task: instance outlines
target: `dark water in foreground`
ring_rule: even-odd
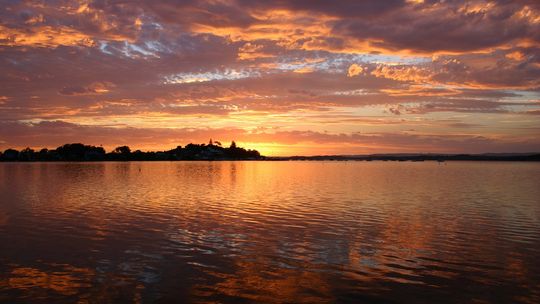
[[[40,163],[0,164],[0,303],[114,303],[227,302],[310,303],[322,302],[501,303],[540,303],[540,163],[450,162],[446,163],[342,162],[161,162],[157,163]]]

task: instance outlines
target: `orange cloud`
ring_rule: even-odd
[[[360,65],[357,64],[353,64],[349,66],[347,76],[349,77],[353,77],[362,74],[364,70]]]
[[[423,83],[428,82],[431,80],[434,73],[425,68],[421,68],[416,66],[398,66],[379,65],[370,73],[373,75],[380,78],[385,78],[399,81],[419,83]]]
[[[512,1],[500,2],[471,1],[465,4],[454,1],[346,1],[337,5],[330,1],[155,1],[143,0],[128,6],[121,2],[69,1],[57,6],[42,2],[10,1],[0,13],[0,82],[0,121],[18,122],[66,120],[83,128],[70,127],[73,132],[54,132],[62,143],[79,131],[98,141],[108,141],[89,131],[109,132],[115,141],[122,135],[149,148],[209,136],[211,132],[234,134],[236,138],[265,149],[278,149],[283,155],[288,144],[296,151],[333,151],[341,145],[350,151],[420,147],[427,150],[449,145],[439,144],[439,137],[450,124],[429,120],[436,116],[464,115],[467,120],[450,123],[464,131],[476,119],[486,128],[474,128],[475,135],[495,141],[500,130],[511,130],[517,139],[525,141],[535,127],[538,105],[530,105],[537,99],[540,82],[540,48],[538,6]],[[406,141],[396,135],[393,143],[387,138],[411,129],[434,135],[431,148],[428,140],[411,137]],[[0,141],[32,144],[33,137],[12,138],[6,133]],[[194,132],[168,131],[179,126],[190,126]],[[351,136],[359,131],[385,136]],[[454,141],[465,149],[468,141]],[[512,121],[496,125],[503,117]],[[32,125],[28,132],[44,127]],[[323,148],[316,144],[317,140],[326,143]]]
[[[238,59],[241,60],[252,60],[266,58],[271,58],[275,57],[275,55],[270,53],[267,53],[263,51],[264,46],[249,42],[245,44],[239,49],[238,55]]]
[[[63,26],[58,27],[46,26],[42,26],[34,27],[24,30],[10,28],[0,25],[0,45],[13,46],[25,46],[38,47],[55,48],[59,46],[85,46],[90,47],[95,46],[95,42],[92,37],[79,31]]]
[[[408,96],[412,97],[431,96],[447,96],[458,95],[462,93],[460,90],[450,87],[441,86],[437,87],[430,85],[411,85],[404,88],[383,89],[380,91],[388,94],[392,96]]]
[[[518,51],[514,51],[514,52],[509,53],[505,55],[507,59],[508,58],[517,61],[521,61],[525,58],[524,54]]]
[[[302,74],[307,73],[311,73],[315,71],[316,70],[312,67],[304,67],[294,70],[295,73],[299,73]]]
[[[95,95],[108,93],[111,89],[115,87],[114,83],[106,82],[95,82],[87,86],[77,86],[65,87],[58,92],[62,95],[76,96],[87,95]]]

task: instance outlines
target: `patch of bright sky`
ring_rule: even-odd
[[[201,73],[180,73],[172,75],[166,76],[164,83],[167,84],[177,84],[190,83],[205,82],[217,80],[232,80],[253,77],[257,77],[261,75],[258,71],[250,70],[244,70],[226,69],[222,71],[205,72]]]
[[[395,65],[410,65],[421,64],[431,62],[431,57],[404,56],[394,55],[366,54],[318,54],[318,58],[306,61],[301,61],[296,58],[282,58],[278,64],[278,70],[293,71],[305,69],[310,69],[314,71],[323,71],[329,73],[342,73],[347,70],[352,63],[378,64]]]
[[[373,92],[369,92],[368,90],[362,89],[355,89],[357,90],[353,90],[337,91],[331,92],[331,95],[344,96],[357,96],[364,95],[377,94]]]
[[[159,58],[159,53],[170,52],[170,49],[166,48],[164,45],[157,41],[147,41],[140,45],[127,42],[127,41],[122,42],[121,44],[104,41],[99,41],[99,48],[101,52],[110,55],[115,55],[115,53],[132,59],[152,57]]]
[[[531,122],[536,118],[524,119],[523,115],[512,113],[464,113],[442,112],[433,112],[423,115],[424,119],[434,121],[429,126],[429,130],[434,133],[443,133],[447,132],[454,133],[458,132],[464,134],[478,134],[478,130],[481,129],[484,135],[489,135],[489,129],[492,135],[506,135],[510,136],[524,133],[523,128],[530,128]],[[453,123],[463,123],[469,126],[460,128],[448,128],[447,125]],[[446,120],[447,124],[443,123]]]
[[[100,51],[104,53],[109,55],[113,55],[113,53],[107,50],[108,44],[106,41],[100,41],[99,43],[99,47]]]
[[[189,126],[195,128],[201,128],[216,127],[215,122],[221,122],[221,120],[217,120],[212,116],[205,116],[200,114],[186,115],[180,115],[157,113],[146,113],[144,114],[116,116],[113,118],[107,116],[103,117],[88,117],[66,118],[61,121],[83,125],[94,126],[110,126],[112,125],[125,126],[137,128],[165,128],[172,129],[181,128],[185,126]],[[194,119],[195,116],[198,119]]]
[[[507,99],[511,100],[515,100],[520,102],[527,101],[531,101],[536,102],[540,101],[540,92],[530,91],[513,90],[509,90],[505,92],[516,94],[516,96],[508,97]]]
[[[375,64],[398,65],[411,65],[427,63],[432,61],[432,56],[407,56],[393,55],[371,54],[359,54],[357,55],[353,55],[353,59],[362,62]]]
[[[125,42],[126,47],[129,51],[132,57],[134,53],[139,53],[145,56],[151,56],[159,58],[159,55],[158,55],[154,52],[146,50],[143,48],[135,44],[132,44]]]
[[[385,105],[372,105],[374,106],[355,107],[351,107],[339,108],[345,111],[346,111],[352,115],[354,115],[360,117],[373,117],[371,116],[377,117],[385,114]]]
[[[150,50],[154,52],[155,53],[159,52],[172,53],[172,50],[160,42],[158,41],[145,41],[144,44],[148,50]]]
[[[284,113],[271,114],[269,120],[262,125],[268,127],[278,127],[281,129],[287,129],[305,131],[331,132],[335,133],[372,132],[386,132],[395,131],[396,127],[404,127],[401,125],[395,125],[396,121],[400,122],[404,119],[399,116],[389,115],[385,113],[382,105],[358,108],[356,107],[326,107],[325,111],[297,110]],[[260,117],[258,122],[256,117],[254,123],[261,123]]]
[[[526,112],[532,110],[540,110],[540,104],[532,104],[528,105],[507,105],[500,107],[513,112]]]
[[[202,82],[207,82],[217,80],[233,80],[254,77],[259,77],[264,73],[276,73],[286,71],[309,71],[307,72],[321,71],[327,73],[345,73],[351,64],[360,62],[369,63],[400,64],[420,64],[430,61],[431,57],[418,57],[393,55],[359,54],[355,55],[347,54],[327,54],[318,54],[313,58],[301,60],[295,57],[283,57],[279,59],[275,70],[255,69],[226,69],[222,71],[209,71],[197,73],[179,73],[171,75],[165,77],[164,84],[176,84]],[[367,92],[353,91],[336,92],[337,95],[365,95]],[[153,44],[147,48],[157,51],[163,51],[164,46],[159,44]],[[141,52],[141,47],[129,47],[132,49]],[[151,52],[147,51],[142,54],[154,54]],[[128,52],[126,56],[130,56]]]

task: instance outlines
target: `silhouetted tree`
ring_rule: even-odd
[[[18,160],[19,151],[18,151],[14,149],[8,149],[4,151],[3,155],[3,159],[9,161],[14,161]]]
[[[127,146],[119,146],[114,149],[111,153],[107,154],[107,158],[111,160],[117,160],[126,161],[131,159],[131,149]]]
[[[56,149],[60,160],[74,161],[93,160],[103,160],[105,155],[105,150],[101,147],[89,146],[78,143],[72,144],[66,144]]]
[[[32,149],[28,147],[20,151],[18,158],[22,161],[31,161],[35,160],[34,153],[35,155],[35,151]]]
[[[116,153],[120,154],[127,155],[131,153],[131,149],[127,146],[121,146],[116,148],[115,148],[113,152]]]
[[[36,155],[37,160],[42,161],[49,161],[54,160],[54,155],[56,154],[56,150],[53,150],[51,151],[45,148],[44,148],[40,150]]]
[[[104,148],[78,143],[66,144],[55,149],[51,150],[44,148],[37,152],[29,148],[24,149],[20,152],[13,149],[7,149],[4,153],[0,153],[0,160],[5,161],[87,161],[110,160],[138,160],[142,161],[163,160],[215,160],[260,159],[260,154],[256,151],[237,147],[234,140],[229,148],[222,147],[221,142],[210,140],[210,144],[193,144],[191,143],[184,147],[180,146],[167,151],[145,152],[138,150],[132,153],[128,146],[119,146],[109,153],[106,154]]]

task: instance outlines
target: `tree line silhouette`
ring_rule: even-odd
[[[148,152],[137,150],[132,152],[129,146],[119,146],[112,151],[107,153],[103,147],[87,145],[80,143],[65,144],[55,149],[43,149],[36,151],[30,148],[26,148],[20,151],[13,149],[8,149],[0,153],[0,161],[137,161],[180,160],[257,160],[263,158],[257,150],[245,149],[237,146],[233,140],[229,147],[223,147],[219,141],[211,141],[207,144],[196,144],[190,143],[184,147],[180,146],[167,151]]]

